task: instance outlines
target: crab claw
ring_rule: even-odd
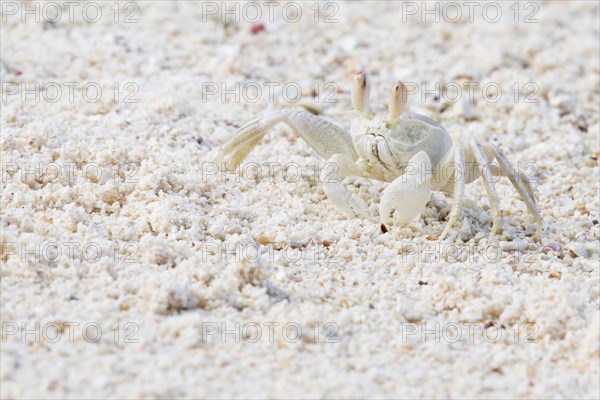
[[[407,92],[406,87],[403,83],[399,81],[394,86],[390,94],[388,109],[388,121],[391,123],[395,123],[404,110],[406,105],[407,99]]]
[[[361,71],[355,75],[351,95],[351,101],[354,108],[361,113],[366,114],[370,111],[369,99],[370,91],[370,83],[365,72]]]
[[[428,156],[425,152],[421,151],[411,158],[407,166],[404,174],[397,178],[388,185],[384,191],[379,205],[380,216],[384,224],[390,224],[394,221],[401,225],[408,223],[422,213],[431,195],[431,162]]]

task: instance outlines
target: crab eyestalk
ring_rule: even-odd
[[[368,114],[371,109],[369,104],[370,86],[370,81],[368,80],[365,72],[361,71],[355,75],[351,95],[351,101],[354,108],[358,111],[364,114]]]
[[[405,85],[401,82],[397,82],[392,89],[390,95],[388,109],[388,121],[391,123],[395,123],[406,107],[407,97],[407,90]]]

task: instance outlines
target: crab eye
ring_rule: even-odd
[[[388,122],[392,124],[395,123],[404,110],[406,105],[407,99],[407,92],[406,87],[403,83],[399,81],[394,86],[391,91],[389,100],[388,111]]]
[[[353,107],[358,111],[367,114],[370,110],[369,102],[370,88],[370,81],[368,80],[365,72],[361,71],[355,75],[352,90],[351,96],[351,100]]]

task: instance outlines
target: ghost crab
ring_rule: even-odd
[[[380,107],[371,107],[369,103],[370,83],[365,72],[359,72],[354,78],[351,96],[355,116],[349,133],[332,123],[302,110],[279,110],[242,126],[231,139],[220,148],[218,159],[226,162],[226,168],[230,169],[243,160],[273,126],[281,122],[285,123],[331,165],[336,167],[332,174],[327,168],[322,169],[321,178],[326,195],[348,216],[372,219],[364,202],[354,196],[340,184],[341,177],[356,176],[389,182],[382,195],[379,207],[380,218],[384,224],[390,224],[394,220],[401,224],[407,223],[416,217],[424,210],[433,189],[453,196],[453,203],[446,226],[439,238],[443,240],[457,220],[464,198],[464,187],[481,176],[488,196],[493,217],[490,239],[494,237],[501,222],[501,215],[494,177],[508,177],[537,224],[536,235],[541,232],[542,218],[537,207],[531,184],[521,172],[515,172],[505,156],[495,144],[482,144],[469,135],[463,134],[454,144],[448,133],[440,124],[425,116],[405,111],[407,100],[406,86],[399,81],[392,89],[388,103],[388,111]]]

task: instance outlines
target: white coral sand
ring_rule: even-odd
[[[537,2],[502,4],[502,16],[494,23],[494,10],[478,5],[469,21],[467,5],[458,2],[463,18],[452,24],[455,13],[441,2],[439,23],[416,2],[403,2],[301,3],[275,5],[273,23],[263,3],[261,23],[253,23],[251,7],[221,21],[223,2],[183,2],[91,3],[82,18],[83,3],[75,9],[72,23],[64,4],[59,20],[48,7],[38,24],[31,15],[20,16],[22,3],[4,2],[1,46],[2,100],[1,289],[2,351],[0,377],[2,398],[392,397],[397,398],[599,398],[598,166],[599,98],[598,4],[594,2]],[[499,144],[510,160],[527,167],[534,177],[545,229],[540,237],[517,194],[505,179],[497,185],[506,224],[494,243],[487,241],[492,218],[482,182],[467,186],[468,201],[451,236],[440,245],[433,240],[444,228],[451,199],[436,192],[420,218],[402,228],[345,218],[326,197],[313,172],[323,161],[285,125],[275,127],[247,158],[242,178],[218,174],[211,162],[218,148],[240,125],[291,103],[301,88],[302,102],[347,128],[350,81],[355,70],[367,68],[372,79],[371,101],[384,104],[390,87],[399,79],[433,89],[451,82],[462,88],[476,81],[473,102],[429,94],[421,101],[422,90],[410,97],[410,108],[442,123],[454,135],[470,132],[482,141]],[[344,182],[376,212],[384,184],[357,178]],[[94,23],[95,5],[101,5],[102,16]]]

